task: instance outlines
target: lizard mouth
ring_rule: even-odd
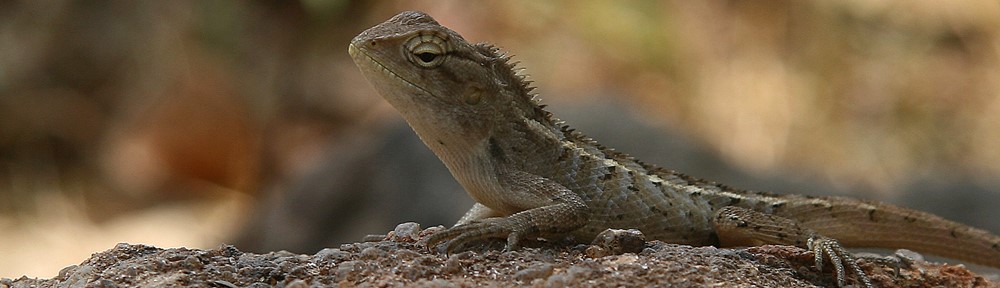
[[[417,89],[429,95],[434,96],[434,94],[410,81],[388,68],[371,55],[364,49],[353,43],[349,43],[349,53],[357,64],[363,64],[360,62],[368,62],[368,65],[364,65],[371,71],[380,70],[382,74],[390,77],[391,78],[399,80],[400,83],[404,83],[409,86]]]

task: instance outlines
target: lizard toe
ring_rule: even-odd
[[[845,287],[846,272],[845,265],[851,269],[862,286],[868,288],[873,287],[871,281],[865,273],[861,270],[852,254],[851,254],[835,239],[820,236],[808,239],[808,246],[815,256],[815,263],[817,270],[822,271],[823,269],[824,258],[828,258],[833,266],[836,274],[837,282],[838,287]]]
[[[522,233],[511,228],[513,225],[505,225],[505,218],[492,218],[492,219],[460,225],[437,233],[431,236],[426,243],[429,249],[439,248],[439,252],[450,253],[463,249],[470,244],[491,239],[507,239],[507,245],[504,247],[509,250],[517,249],[519,240],[523,238]],[[441,247],[437,247],[440,243]]]

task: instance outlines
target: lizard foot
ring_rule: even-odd
[[[824,258],[829,258],[837,275],[837,283],[838,287],[844,287],[846,275],[845,264],[852,270],[863,287],[870,288],[874,287],[865,273],[861,270],[853,256],[835,239],[819,236],[808,239],[808,248],[814,252],[815,256],[815,263],[817,270],[823,271]]]
[[[470,223],[459,225],[437,233],[430,236],[426,243],[428,249],[433,249],[441,245],[439,252],[447,253],[451,253],[460,249],[471,243],[488,239],[507,238],[505,250],[516,250],[519,246],[520,240],[524,238],[528,231],[524,228],[514,224],[514,222],[507,218],[489,218]]]

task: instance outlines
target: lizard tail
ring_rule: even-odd
[[[899,207],[875,201],[862,201],[846,198],[831,197],[821,198],[789,208],[781,213],[826,236],[834,238],[847,247],[888,247],[903,248],[988,266],[1000,268],[1000,237],[989,232],[945,219],[929,213]]]

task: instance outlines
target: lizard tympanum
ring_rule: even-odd
[[[359,34],[349,45],[349,52],[359,68],[380,94],[398,111],[427,146],[440,158],[464,189],[477,202],[453,227],[429,236],[428,247],[440,246],[449,252],[471,243],[493,238],[506,239],[507,249],[517,249],[520,240],[532,237],[565,237],[587,242],[608,228],[637,228],[647,237],[672,243],[729,247],[771,244],[793,245],[813,251],[816,265],[819,270],[827,260],[835,267],[838,285],[844,286],[847,269],[854,273],[859,284],[870,288],[871,282],[844,247],[906,248],[1000,268],[1000,237],[989,232],[953,222],[931,214],[876,202],[837,197],[811,197],[739,190],[650,165],[603,146],[564,125],[539,104],[529,83],[505,54],[489,44],[471,44],[455,32],[438,24],[432,17],[420,12],[404,12]]]

